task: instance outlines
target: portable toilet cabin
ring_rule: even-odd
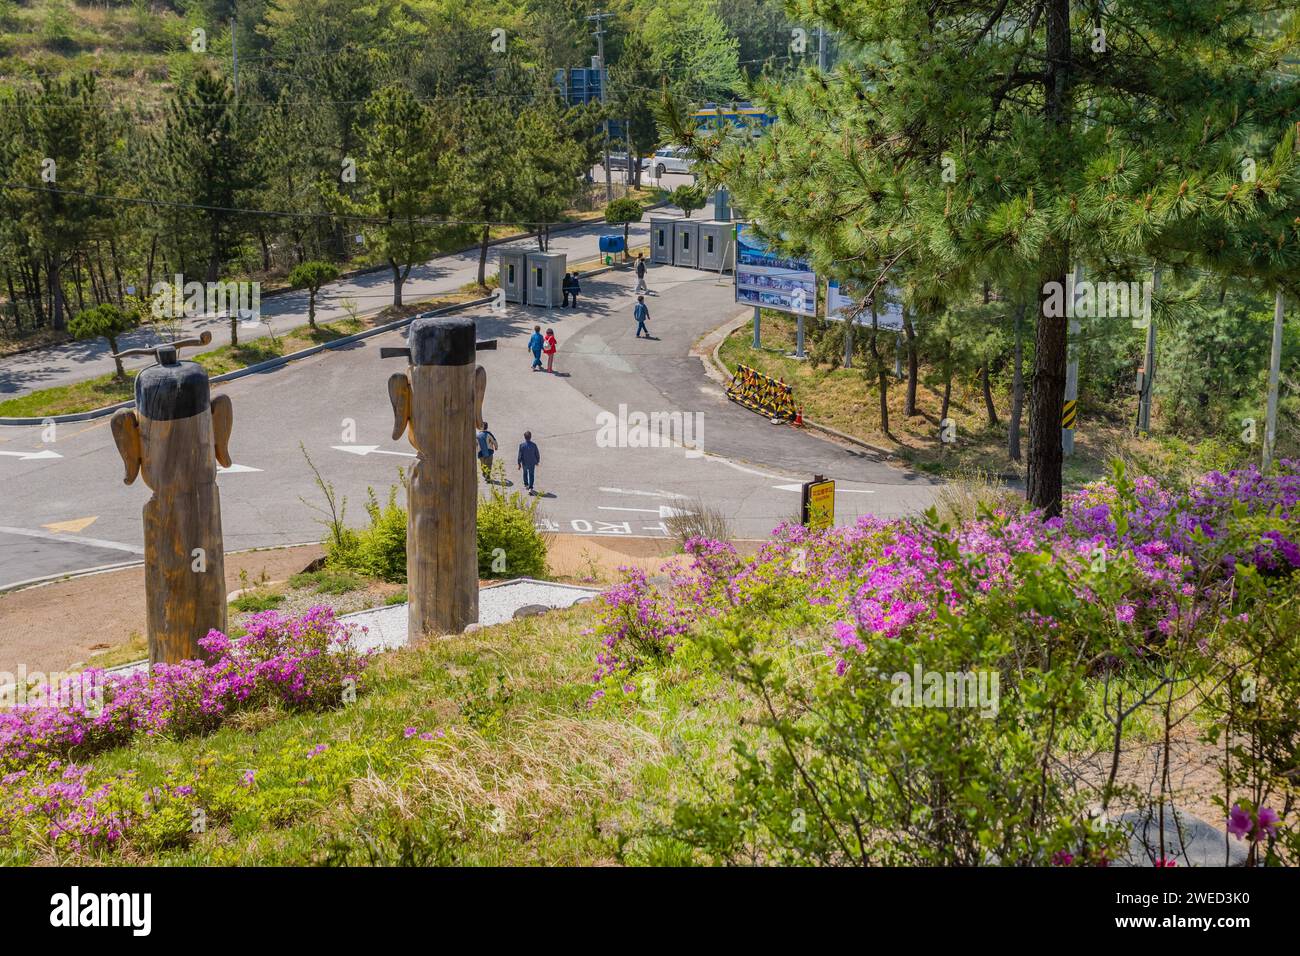
[[[505,302],[523,304],[527,303],[526,259],[528,254],[523,250],[504,249],[499,252],[499,286],[504,292]]]
[[[673,223],[674,242],[673,247],[673,265],[693,268],[698,266],[699,223],[691,220],[678,220]]]
[[[651,263],[673,265],[673,227],[675,220],[652,218],[650,223],[651,227],[651,246],[650,259]]]
[[[527,269],[527,285],[526,304],[543,307],[559,307],[563,300],[562,282],[567,269],[567,256],[563,253],[529,252],[526,257]]]
[[[698,246],[697,253],[698,267],[710,271],[719,272],[733,269],[735,256],[734,226],[731,222],[713,220],[700,222],[698,226]]]

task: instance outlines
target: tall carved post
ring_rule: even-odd
[[[476,531],[477,482],[474,449],[475,426],[481,422],[486,371],[475,365],[475,349],[496,348],[496,341],[476,342],[476,326],[471,318],[416,318],[409,327],[408,348],[381,348],[382,357],[407,357],[408,370],[392,374],[387,385],[394,414],[393,440],[406,433],[418,456],[408,475],[407,564],[410,638],[436,633],[458,633],[478,619],[478,585]]]
[[[232,427],[232,407],[228,395],[211,398],[207,373],[198,363],[178,360],[179,348],[209,344],[212,333],[204,332],[200,337],[151,348],[130,349],[118,356],[153,355],[158,363],[142,370],[135,382],[136,409],[119,411],[111,421],[112,433],[126,469],[124,482],[131,485],[139,473],[153,494],[143,508],[148,639],[151,663],[173,663],[205,656],[197,642],[213,628],[225,631],[227,623],[223,540],[215,463],[230,466],[228,442]]]

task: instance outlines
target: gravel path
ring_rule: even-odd
[[[552,609],[566,608],[594,597],[601,589],[546,582],[523,578],[479,589],[479,622],[471,628],[503,623],[512,619],[516,611],[529,606],[540,606]],[[408,605],[404,603],[345,615],[338,618],[341,622],[352,627],[357,646],[364,650],[397,648],[407,644],[408,618]]]

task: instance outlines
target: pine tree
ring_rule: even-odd
[[[726,182],[769,237],[811,258],[819,271],[872,288],[899,269],[921,285],[1034,287],[1038,298],[1030,403],[1027,499],[1050,515],[1059,512],[1062,493],[1061,421],[1067,357],[1067,319],[1051,303],[1075,263],[1108,272],[1138,269],[1149,262],[1188,263],[1295,291],[1300,270],[1300,185],[1295,126],[1300,90],[1284,59],[1300,37],[1300,21],[1293,12],[1277,29],[1267,27],[1272,0],[1244,0],[1229,7],[1215,0],[1113,0],[1070,5],[1069,0],[991,0],[934,5],[913,0],[844,0],[815,8],[844,41],[846,56],[830,77],[810,71],[802,83],[762,84],[756,94],[775,111],[779,121],[754,145],[694,133],[678,112],[673,125],[694,147],[707,179]]]
[[[212,71],[198,70],[180,85],[168,107],[165,124],[155,144],[158,184],[169,201],[187,203],[200,208],[177,208],[167,214],[178,236],[187,237],[200,249],[205,263],[207,283],[217,281],[225,264],[231,259],[237,243],[253,224],[238,210],[262,183],[262,174],[256,163],[252,125],[245,117],[241,137],[239,109],[230,83]]]
[[[403,305],[402,288],[414,264],[428,259],[439,249],[449,230],[441,221],[446,214],[445,181],[439,170],[439,160],[447,144],[444,132],[435,122],[435,114],[401,86],[386,86],[375,93],[366,106],[367,126],[361,142],[362,155],[357,165],[355,183],[345,180],[334,188],[335,199],[342,211],[366,219],[361,228],[370,252],[389,265],[393,279],[393,306]]]

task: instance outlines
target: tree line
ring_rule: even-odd
[[[984,383],[1010,353],[1023,358],[1028,437],[1027,498],[1053,515],[1061,505],[1062,429],[1070,319],[1058,305],[1072,278],[1144,282],[1160,267],[1168,292],[1154,319],[1180,331],[1184,369],[1214,349],[1214,341],[1241,334],[1232,400],[1259,382],[1259,364],[1243,375],[1242,355],[1258,361],[1259,317],[1279,292],[1294,305],[1300,289],[1300,167],[1296,120],[1300,113],[1300,17],[1265,0],[1245,0],[1228,10],[1212,0],[1186,0],[1177,10],[1136,0],[1082,4],[1061,0],[975,0],[946,4],[939,16],[930,5],[852,0],[819,12],[840,37],[841,57],[833,70],[807,69],[799,79],[759,80],[755,94],[779,121],[759,138],[697,132],[672,100],[661,103],[667,121],[694,151],[706,182],[729,184],[738,204],[779,250],[808,258],[820,273],[842,280],[864,315],[893,288],[926,338],[907,335],[912,369],[917,348],[926,348],[941,369],[980,368]],[[1080,320],[1075,345],[1107,340],[1139,316]],[[882,397],[888,385],[878,331],[869,340]],[[1223,384],[1202,368],[1193,377],[1208,396]]]
[[[583,179],[602,153],[601,120],[625,119],[635,155],[651,153],[664,139],[653,110],[664,90],[685,102],[735,97],[763,63],[779,65],[789,34],[776,0],[613,2],[605,39],[610,82],[606,105],[569,106],[556,90],[555,71],[589,65],[596,46],[586,17],[598,5],[577,0],[529,0],[519,3],[380,0],[364,7],[341,0],[273,0],[252,4],[198,0],[135,11],[141,37],[154,37],[164,16],[168,27],[157,48],[166,58],[168,80],[123,96],[122,83],[73,69],[7,78],[0,88],[0,318],[15,335],[66,328],[69,317],[106,302],[126,308],[160,281],[178,275],[208,281],[285,274],[309,261],[388,267],[396,305],[412,266],[441,251],[477,244],[481,285],[493,230],[536,229],[544,247],[548,223],[559,222],[589,186]]]

